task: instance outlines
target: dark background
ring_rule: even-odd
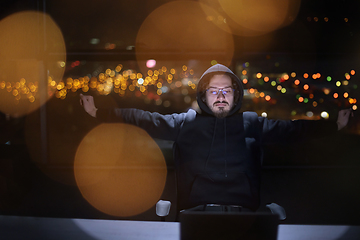
[[[356,110],[348,127],[335,135],[298,144],[265,146],[261,211],[267,203],[276,202],[286,209],[289,218],[283,223],[308,224],[336,224],[359,225],[360,201],[359,117]],[[76,186],[58,182],[45,175],[33,161],[26,140],[25,126],[32,120],[34,133],[42,126],[47,126],[47,139],[38,139],[36,133],[31,140],[39,143],[45,140],[45,150],[49,151],[49,144],[55,144],[63,151],[59,154],[64,158],[72,158],[82,138],[99,123],[87,115],[79,104],[79,92],[69,93],[66,99],[53,98],[40,110],[21,118],[12,118],[1,113],[0,190],[0,214],[9,215],[73,218],[124,219],[105,214],[95,209],[84,199]],[[297,17],[293,24],[278,30],[272,36],[272,44],[261,50],[250,48],[253,41],[265,41],[270,36],[246,37],[234,36],[235,46],[234,58],[231,66],[233,70],[247,62],[251,63],[249,76],[257,72],[271,73],[296,72],[321,73],[342,81],[345,72],[359,69],[359,36],[360,30],[359,3],[355,1],[320,1],[303,0]],[[67,51],[67,65],[77,60],[83,63],[80,68],[66,69],[64,77],[80,77],[93,72],[98,68],[105,69],[120,63],[127,67],[136,67],[135,54],[134,49],[128,46],[135,46],[136,32],[149,13],[169,0],[145,1],[48,1],[3,0],[0,4],[0,18],[4,18],[10,14],[25,10],[35,10],[49,13],[63,32]],[[295,93],[280,95],[274,91],[277,100],[276,104],[244,98],[243,110],[256,111],[259,115],[265,110],[271,118],[291,119],[290,109],[295,109],[301,117],[312,108],[293,100]],[[101,96],[95,92],[91,92],[99,106],[135,107],[162,113],[182,112],[189,108],[189,104],[177,103],[177,94],[163,96],[173,103],[170,108],[147,103],[133,95],[123,99],[112,93],[107,96]],[[171,201],[173,205],[168,221],[175,220],[176,203],[174,166],[172,161],[171,142],[157,140],[165,156],[168,167],[168,177],[162,199]],[[324,106],[330,114],[332,120],[336,120],[336,112],[341,109],[352,107],[346,101],[333,99],[329,96],[322,96],[325,100]],[[110,52],[102,46],[89,44],[90,39],[98,36],[101,43],[116,42],[118,47]],[[158,220],[154,207],[143,214],[125,219],[147,220]],[[256,82],[255,78],[252,83],[244,88],[256,87],[268,91],[273,91]],[[354,87],[349,92],[354,98],[359,97],[359,91]],[[46,112],[46,123],[39,120],[40,111]],[[112,27],[121,23],[120,29],[126,29],[126,35]],[[108,22],[112,19],[114,25],[100,27],[103,21]],[[355,85],[360,83],[356,74],[350,82]],[[314,84],[320,87],[328,83],[323,79]],[[313,48],[307,48],[308,38],[312,39]],[[307,35],[298,34],[306,28]],[[325,17],[329,17],[329,22],[321,21]],[[71,175],[71,166],[67,171]],[[350,19],[345,23],[344,18]]]

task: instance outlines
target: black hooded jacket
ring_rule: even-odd
[[[260,201],[259,197],[262,159],[262,145],[267,143],[295,141],[336,132],[337,128],[336,123],[331,121],[283,120],[272,120],[262,117],[253,112],[239,112],[243,95],[242,85],[239,79],[230,69],[223,65],[217,64],[208,69],[199,80],[199,85],[206,80],[208,75],[216,72],[228,74],[240,86],[240,96],[228,116],[224,118],[216,118],[201,97],[202,92],[198,91],[198,103],[201,113],[191,109],[185,113],[164,115],[155,112],[153,113],[136,109],[114,109],[110,111],[105,109],[99,109],[96,116],[100,119],[109,122],[123,122],[136,125],[146,130],[151,137],[174,141],[174,155],[177,177],[178,210],[186,209],[203,204],[216,204],[237,205],[245,207],[254,211],[259,207]]]

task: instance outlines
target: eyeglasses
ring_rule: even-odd
[[[224,88],[219,88],[211,87],[207,89],[206,92],[212,96],[218,96],[220,92],[225,96],[229,96],[233,95],[234,90],[232,88],[228,87]]]

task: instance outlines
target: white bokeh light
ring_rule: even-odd
[[[324,110],[321,114],[321,117],[325,119],[328,119],[329,118],[329,114],[325,111]]]

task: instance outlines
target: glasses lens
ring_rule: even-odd
[[[231,95],[233,92],[234,91],[230,88],[221,89],[217,88],[210,88],[206,91],[212,95],[216,96],[219,95],[220,91],[223,95]]]
[[[222,89],[221,92],[225,95],[231,95],[232,93],[232,89],[230,88],[225,88],[227,89]]]

